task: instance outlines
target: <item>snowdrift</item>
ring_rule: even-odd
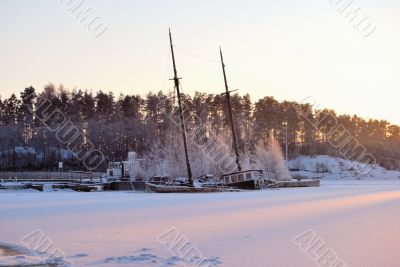
[[[352,180],[356,179],[361,180],[396,180],[400,179],[400,171],[395,171],[387,170],[379,165],[372,166],[362,163],[324,155],[312,156],[301,156],[288,162],[288,167],[293,178],[314,178],[334,180]]]

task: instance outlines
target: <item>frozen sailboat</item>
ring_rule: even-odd
[[[195,186],[194,187],[192,171],[190,163],[187,142],[186,129],[185,122],[182,105],[180,90],[180,85],[176,67],[175,57],[171,31],[169,29],[169,36],[173,67],[174,74],[174,78],[173,78],[178,100],[178,105],[180,121],[181,130],[182,134],[186,165],[188,178],[186,183],[181,181],[177,183],[170,179],[150,179],[146,184],[148,191],[160,193],[185,193],[208,192],[219,192],[224,191],[224,187]]]
[[[237,167],[237,171],[232,173],[223,174],[220,179],[221,183],[227,186],[243,189],[248,189],[253,190],[262,188],[272,183],[273,175],[262,170],[250,169],[252,170],[242,170],[239,153],[237,137],[235,126],[233,118],[230,94],[232,91],[229,90],[226,73],[224,60],[223,57],[222,50],[220,47],[220,57],[222,68],[224,80],[225,88],[225,92],[222,94],[225,94],[227,104],[232,136],[233,144],[235,155],[235,160]]]

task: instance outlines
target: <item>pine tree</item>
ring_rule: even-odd
[[[19,121],[19,112],[21,101],[17,98],[15,94],[13,93],[10,98],[5,100],[4,103],[4,108],[5,112],[4,113],[4,121],[6,125],[13,125],[17,126],[17,125]]]
[[[29,141],[33,138],[34,124],[33,125],[34,119],[34,106],[35,102],[37,95],[36,97],[35,89],[32,87],[27,87],[29,88],[25,88],[24,92],[21,93],[21,106],[19,114],[21,123],[22,131],[22,137],[25,145],[27,145]]]

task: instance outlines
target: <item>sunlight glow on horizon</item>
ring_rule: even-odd
[[[0,56],[2,60],[0,90],[3,100],[14,92],[18,95],[26,87],[31,85],[40,92],[46,83],[62,84],[67,88],[112,91],[117,98],[120,93],[144,95],[149,92],[168,91],[172,88],[172,71],[168,39],[168,27],[171,27],[176,48],[178,75],[182,77],[184,93],[193,95],[195,91],[217,94],[224,90],[222,74],[218,54],[218,47],[222,45],[230,89],[239,89],[241,95],[248,93],[254,101],[265,96],[274,96],[277,100],[300,101],[308,97],[321,107],[333,109],[339,114],[356,114],[365,118],[384,119],[400,125],[398,98],[400,85],[400,40],[398,36],[400,4],[393,0],[385,0],[378,3],[370,0],[357,1],[356,5],[374,19],[377,29],[369,38],[363,38],[353,28],[335,9],[329,1],[309,1],[300,3],[288,0],[277,3],[273,2],[255,1],[250,4],[244,1],[171,1],[167,3],[161,0],[141,1],[121,1],[91,0],[90,3],[104,20],[108,27],[104,34],[94,39],[74,17],[63,8],[59,1],[44,0],[33,2],[4,0],[0,4]]]

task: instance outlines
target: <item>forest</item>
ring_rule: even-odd
[[[116,96],[111,92],[82,90],[78,89],[68,90],[62,86],[49,83],[40,92],[31,87],[25,88],[19,95],[13,94],[8,98],[0,100],[0,171],[57,171],[59,161],[63,161],[66,170],[85,170],[85,165],[70,150],[68,144],[61,142],[52,129],[40,117],[40,101],[44,99],[50,103],[52,111],[56,110],[63,115],[70,125],[79,130],[84,144],[91,143],[105,159],[96,167],[98,171],[104,171],[109,161],[120,161],[126,159],[129,151],[135,151],[140,159],[144,157],[155,159],[161,157],[183,164],[180,128],[177,118],[177,100],[174,93],[149,92],[145,96],[138,94]],[[400,169],[400,127],[383,120],[365,119],[356,115],[338,114],[333,110],[319,109],[311,104],[286,101],[280,102],[270,95],[253,102],[248,94],[241,96],[235,93],[231,98],[235,124],[241,157],[241,161],[251,164],[252,158],[260,146],[269,146],[272,139],[285,151],[287,137],[288,158],[294,158],[300,155],[319,155],[324,154],[356,160],[354,150],[360,149],[373,156],[378,164],[388,169]],[[200,139],[204,142],[214,137],[220,141],[213,146],[221,146],[219,153],[231,153],[231,135],[225,95],[197,92],[193,95],[183,94],[184,112],[190,150],[191,160],[197,169],[208,169],[203,159],[207,153],[201,155],[195,150],[200,148],[196,140]],[[352,147],[336,146],[338,140],[346,135],[352,140]],[[197,170],[199,174],[204,170]]]

